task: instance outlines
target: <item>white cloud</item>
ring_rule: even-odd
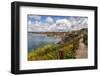
[[[38,25],[36,26],[40,25],[40,22],[41,16],[38,16],[37,15],[33,16],[33,17],[35,21],[34,25]]]
[[[46,23],[50,25],[54,23],[53,18],[49,17],[46,18]]]
[[[87,18],[79,18],[77,19],[73,17],[68,20],[69,19],[62,19],[56,20],[55,24],[54,21],[51,17],[47,17],[46,19],[46,23],[44,25],[40,25],[42,24],[38,21],[33,25],[30,27],[29,26],[29,31],[38,32],[65,32],[74,30],[78,30],[82,28],[87,28],[87,24],[88,20]],[[31,24],[31,22],[27,22],[30,24]],[[73,26],[75,27],[72,27]]]
[[[69,20],[70,21],[72,26],[76,25],[76,23],[77,23],[75,18],[74,17],[70,17]]]
[[[79,25],[80,29],[83,28],[87,28],[88,26],[88,19],[86,18],[81,18]]]
[[[28,20],[28,25],[32,25],[32,24],[31,20]]]
[[[53,32],[56,31],[56,24],[55,23],[53,24],[49,26],[48,25],[47,31],[51,32],[50,31],[52,32],[53,30]]]
[[[58,26],[62,26],[63,27],[64,26],[69,28],[70,26],[71,28],[71,22],[69,20],[65,19],[59,19],[61,20],[57,20],[56,23]]]
[[[67,19],[60,19],[55,22],[57,23],[53,23],[52,25],[46,25],[46,24],[43,26],[42,26],[39,24],[35,25],[37,24],[33,25],[33,27],[31,27],[34,32],[62,32],[69,31],[71,26],[70,20],[69,22]],[[54,22],[52,20],[51,21],[49,17],[48,20],[48,21],[52,22],[50,21]]]
[[[35,15],[36,16],[31,15],[29,16],[28,25],[39,25],[40,23],[41,16]],[[34,23],[33,20],[32,19],[34,19]]]
[[[39,16],[36,15],[32,17],[37,21],[39,21],[41,18],[41,16]]]
[[[78,30],[83,28],[87,28],[88,24],[88,18],[77,17],[79,18],[70,17],[70,19],[69,19],[72,25],[72,30]]]

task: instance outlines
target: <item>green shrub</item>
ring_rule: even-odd
[[[61,58],[59,56],[59,50],[63,50],[64,54],[64,59],[75,59],[75,52],[78,48],[79,44],[78,46],[78,43],[81,37],[80,35],[83,34],[83,39],[84,41],[83,42],[87,45],[88,45],[87,38],[88,40],[87,31],[86,29],[82,29],[82,30],[70,32],[69,37],[70,35],[70,39],[68,41],[64,41],[66,42],[62,44],[47,44],[43,46],[31,51],[31,52],[28,53],[28,59],[29,61],[36,60],[53,60]]]

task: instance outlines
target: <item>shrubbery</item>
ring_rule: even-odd
[[[73,49],[74,47],[73,43],[71,42],[67,43],[66,43],[60,46],[61,45],[58,45],[48,44],[43,47],[41,47],[35,50],[30,52],[28,55],[28,60],[31,60],[29,61],[34,60],[50,60],[59,59],[59,50],[62,49],[64,53],[64,59],[70,59],[75,58],[75,50]]]
[[[82,30],[73,32],[71,32],[71,36],[69,41],[67,41],[63,44],[54,44],[56,45],[52,44],[47,44],[34,50],[32,50],[32,51],[28,53],[28,59],[29,61],[38,60],[52,60],[59,59],[59,51],[60,49],[63,50],[64,55],[64,59],[74,59],[75,57],[75,50],[79,49],[78,48],[78,43],[80,38],[80,34],[84,33],[83,34],[83,42],[87,45],[88,45],[87,40],[88,36],[87,35],[87,31],[83,29]]]

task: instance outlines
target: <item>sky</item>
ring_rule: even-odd
[[[83,28],[87,28],[88,24],[88,17],[73,16],[60,16],[46,15],[35,15],[29,14],[28,16],[27,14],[27,19],[28,31],[35,32],[65,32],[74,30],[78,30]]]

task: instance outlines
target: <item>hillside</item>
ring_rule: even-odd
[[[29,61],[38,60],[48,60],[63,59],[73,59],[77,58],[76,55],[76,51],[79,47],[79,43],[80,39],[84,39],[82,41],[83,43],[86,47],[86,49],[88,44],[87,41],[88,37],[87,36],[88,30],[86,29],[81,29],[81,30],[69,32],[65,33],[61,35],[61,41],[58,43],[54,45],[55,44],[48,44],[44,46],[38,48],[33,51],[29,52],[28,55],[28,59]]]

